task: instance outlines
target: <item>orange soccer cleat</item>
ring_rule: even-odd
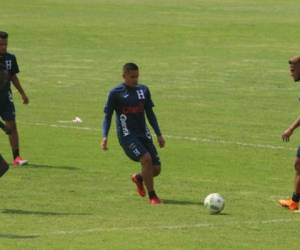
[[[138,174],[133,174],[131,177],[132,182],[136,184],[137,189],[138,193],[141,197],[145,197],[146,193],[144,187],[143,182],[138,176]]]
[[[298,203],[294,201],[291,199],[288,199],[284,200],[279,200],[279,204],[283,207],[288,208],[290,210],[298,210]]]

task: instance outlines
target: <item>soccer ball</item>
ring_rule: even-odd
[[[209,210],[210,214],[217,214],[221,212],[224,208],[225,204],[225,200],[224,199],[220,194],[216,193],[212,193],[207,196],[204,201],[204,206]]]

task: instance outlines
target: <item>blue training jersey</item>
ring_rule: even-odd
[[[105,117],[104,117],[102,133],[103,137],[107,137],[110,128],[111,120],[114,110],[116,113],[116,125],[118,137],[120,141],[127,138],[130,135],[132,135],[151,138],[150,132],[147,126],[145,118],[145,112],[150,124],[153,128],[157,136],[161,135],[157,120],[152,108],[155,106],[152,101],[150,92],[147,86],[140,84],[134,87],[129,87],[123,83],[114,88],[110,91],[106,105],[104,109]]]
[[[4,65],[9,75],[9,80],[5,86],[5,87],[0,90],[0,94],[6,94],[11,91],[10,81],[13,76],[19,73],[19,67],[15,55],[8,53],[3,54],[5,55],[0,55],[0,63]]]

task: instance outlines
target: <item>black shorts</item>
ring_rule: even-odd
[[[150,139],[146,137],[140,137],[132,136],[133,135],[130,136],[124,140],[124,139],[119,143],[122,147],[127,156],[134,161],[140,161],[140,159],[144,154],[149,153],[151,156],[153,165],[161,165],[160,159],[155,146],[153,143],[152,139]]]
[[[15,120],[16,117],[15,112],[15,107],[13,101],[13,99],[11,93],[6,94],[8,95],[2,96],[0,98],[0,117],[5,121],[11,121]]]
[[[300,158],[300,145],[297,150],[296,157]]]

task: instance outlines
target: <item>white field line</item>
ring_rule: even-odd
[[[104,232],[117,232],[151,230],[151,229],[156,230],[172,230],[193,229],[202,228],[219,227],[217,228],[228,226],[244,226],[274,224],[286,223],[291,222],[295,223],[296,222],[300,222],[300,218],[292,218],[288,219],[284,218],[277,218],[277,219],[245,221],[244,222],[240,221],[233,221],[222,223],[201,223],[193,224],[171,225],[144,226],[116,227],[99,227],[79,230],[71,230],[67,231],[63,230],[41,233],[33,233],[29,235],[38,236],[61,235],[76,235],[89,233]],[[213,215],[216,216],[221,216],[219,215]]]
[[[56,121],[59,123],[68,123],[66,124],[70,123],[72,123],[74,122],[70,120],[70,121],[65,120]]]
[[[218,139],[212,139],[204,138],[192,137],[178,136],[170,135],[166,135],[166,138],[182,140],[187,140],[191,141],[207,143],[226,144],[236,145],[240,146],[258,148],[265,148],[275,150],[280,150],[284,149],[289,150],[295,150],[295,148],[291,148],[282,146],[271,145],[267,144],[259,144],[249,143],[234,141],[229,141]]]
[[[177,140],[182,140],[195,142],[206,143],[220,144],[229,145],[235,145],[244,147],[261,148],[269,149],[274,150],[285,150],[294,151],[297,149],[289,147],[281,146],[266,144],[260,144],[250,143],[235,141],[230,141],[219,139],[200,138],[198,137],[181,136],[171,135],[165,135],[166,138]],[[92,131],[96,131],[100,133],[100,129],[87,127],[83,127],[74,125],[64,125],[61,123],[66,121],[57,121],[61,124],[52,124],[41,122],[36,123],[24,122],[19,122],[22,124],[26,124],[36,126],[42,126],[56,128],[63,128],[81,130]]]

